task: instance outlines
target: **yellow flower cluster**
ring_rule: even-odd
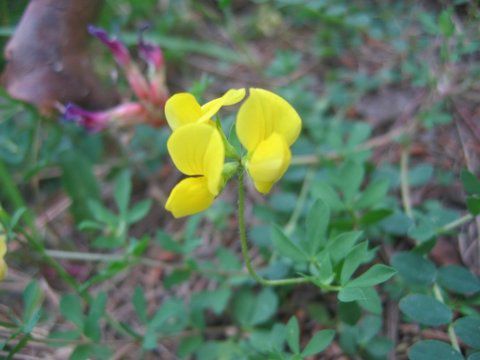
[[[180,172],[188,176],[177,184],[172,191],[165,206],[175,217],[181,217],[201,212],[210,206],[228,179],[225,170],[226,147],[232,148],[220,128],[212,119],[222,107],[236,104],[244,100],[240,107],[236,121],[236,130],[239,141],[247,149],[247,154],[238,165],[246,168],[254,183],[256,189],[263,194],[268,193],[275,182],[281,178],[288,168],[291,158],[290,147],[298,137],[301,130],[301,119],[295,110],[285,99],[265,89],[251,88],[248,92],[244,89],[230,89],[223,96],[200,106],[192,94],[180,93],[173,96],[168,100],[165,106],[166,119],[173,132],[166,145],[173,162]]]

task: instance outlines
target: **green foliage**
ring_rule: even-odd
[[[409,351],[409,359],[414,360],[432,360],[441,358],[447,360],[459,360],[463,359],[461,354],[446,343],[441,341],[435,340],[426,340],[416,343]]]
[[[131,45],[137,42],[139,25],[149,22],[152,28],[143,37],[163,47],[171,90],[189,91],[203,101],[233,85],[237,87],[255,83],[278,92],[296,107],[303,120],[303,133],[292,148],[292,166],[264,201],[247,190],[247,227],[252,265],[267,282],[289,280],[285,286],[260,285],[246,272],[238,238],[235,192],[229,187],[208,211],[176,222],[163,211],[163,202],[175,177],[166,158],[169,129],[141,125],[89,135],[71,124],[44,119],[32,106],[11,98],[0,88],[0,220],[9,249],[4,260],[13,271],[1,286],[1,356],[31,355],[33,349],[70,351],[70,359],[106,359],[116,354],[118,344],[130,344],[135,358],[171,356],[186,359],[294,359],[323,358],[341,352],[345,358],[386,359],[392,351],[411,359],[480,359],[478,296],[480,281],[465,256],[463,264],[447,264],[437,250],[444,239],[453,244],[462,227],[480,213],[480,181],[474,173],[453,166],[448,134],[463,126],[463,107],[471,101],[480,70],[474,59],[480,48],[476,5],[461,1],[431,8],[422,3],[278,0],[245,3],[226,0],[220,2],[108,0],[99,22]],[[420,324],[414,336],[400,336],[402,347],[387,336],[386,304],[399,304],[400,322]],[[0,2],[0,43],[3,47],[19,20],[26,1]],[[95,52],[102,77],[110,73],[112,63],[103,50]],[[465,199],[454,199],[447,189],[460,181],[465,189]],[[401,151],[413,152],[407,174],[398,163]],[[222,125],[236,145],[233,116],[226,116]],[[441,332],[445,341],[427,340],[422,330]],[[27,276],[34,278],[20,296],[15,291]]]
[[[421,324],[432,326],[437,326],[449,323],[452,318],[452,312],[447,306],[434,298],[429,296],[418,294],[412,294],[402,299],[399,304],[400,310],[412,320]]]

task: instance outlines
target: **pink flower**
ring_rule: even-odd
[[[105,30],[96,27],[92,25],[89,25],[88,28],[89,33],[94,36],[110,49],[116,60],[121,66],[127,66],[131,61],[131,57],[129,52],[126,46],[120,41],[116,39],[111,38]]]
[[[112,124],[119,126],[129,125],[135,123],[140,123],[149,121],[146,110],[140,103],[132,102],[128,102],[117,106],[108,110],[102,111],[89,111],[77,106],[73,104],[68,104],[64,112],[64,119],[68,121],[73,121],[83,127],[88,131],[93,132],[101,131],[109,125]]]

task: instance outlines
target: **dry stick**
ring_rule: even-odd
[[[472,159],[466,146],[466,142],[464,138],[464,133],[460,127],[459,122],[455,121],[457,132],[462,148],[467,167],[470,172],[475,173],[472,163]],[[477,134],[476,129],[464,112],[462,112],[453,100],[452,103],[464,124],[467,126],[476,139],[476,140],[480,142],[480,135]],[[475,222],[476,227],[478,232],[480,232],[480,218],[475,218]],[[478,244],[477,245],[478,250],[479,254],[478,255],[480,259],[480,239],[477,239]],[[474,218],[472,215],[471,219],[465,220],[468,221]]]
[[[109,262],[122,261],[126,259],[126,254],[108,254],[84,252],[68,251],[48,249],[44,252],[53,258],[68,260],[73,260],[89,262]],[[172,264],[159,260],[143,257],[132,257],[131,259],[133,263],[137,262],[143,265],[156,268],[160,267],[170,271],[185,267],[183,264]],[[225,271],[221,271],[214,269],[195,269],[196,272],[205,273],[209,273],[226,276],[244,276],[248,274],[243,272]]]
[[[401,194],[404,210],[410,219],[414,220],[411,202],[408,175],[408,159],[409,155],[408,148],[404,147],[401,154],[401,161],[400,168],[401,172],[400,176],[401,184]],[[452,323],[448,324],[448,335],[453,348],[460,352],[460,349],[457,337],[453,328]],[[439,301],[444,304],[445,303],[440,289],[436,283],[433,286],[433,290],[435,298]],[[464,217],[442,227],[448,231],[456,227],[465,222]]]
[[[405,212],[409,218],[413,219],[413,213],[412,209],[410,192],[409,183],[408,169],[409,153],[409,149],[406,147],[404,147],[401,152],[401,161],[400,165],[401,173],[400,171],[401,193],[402,201]]]
[[[357,152],[369,150],[382,146],[386,145],[396,138],[405,135],[412,133],[416,128],[416,124],[414,123],[408,126],[396,128],[383,135],[378,136],[354,148],[353,152]],[[342,155],[335,152],[330,152],[323,155],[318,155],[314,154],[295,156],[292,158],[291,165],[293,166],[304,165],[317,165],[324,159],[334,160],[342,157]]]

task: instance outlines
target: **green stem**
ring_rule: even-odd
[[[73,260],[89,262],[106,262],[104,263],[126,260],[128,255],[122,254],[108,254],[83,252],[56,250],[49,249],[45,251],[48,256],[58,259]],[[172,263],[167,263],[163,261],[145,257],[132,257],[131,260],[133,264],[139,264],[151,267],[160,267],[169,270],[176,270],[181,269],[192,270],[186,264]],[[193,270],[198,273],[205,274],[211,274],[223,276],[245,276],[245,272],[235,271],[226,271],[215,269],[206,269],[198,268]]]
[[[20,192],[15,182],[12,178],[11,173],[7,169],[3,161],[0,159],[0,182],[3,194],[13,208],[17,210],[21,208],[25,208],[25,212],[23,216],[29,227],[34,227],[34,218],[30,211],[26,205]]]
[[[238,215],[239,233],[240,237],[242,254],[248,271],[253,278],[262,285],[271,286],[280,286],[304,283],[309,283],[311,279],[302,277],[296,278],[291,278],[275,280],[269,280],[264,278],[257,274],[251,263],[248,249],[247,234],[245,222],[245,193],[243,181],[244,181],[244,169],[241,167],[238,177]]]
[[[287,235],[291,234],[295,228],[302,211],[305,204],[308,193],[313,176],[315,172],[311,167],[307,172],[294,210],[289,220],[285,226],[284,230]]]
[[[54,269],[67,284],[77,291],[79,290],[79,286],[75,278],[70,275],[56,260],[46,254],[45,249],[41,241],[39,240],[41,237],[36,227],[34,216],[28,208],[19,190],[10,173],[7,169],[3,161],[0,160],[0,182],[5,196],[9,201],[11,206],[15,209],[25,208],[24,221],[25,219],[26,224],[30,229],[30,234],[23,230],[22,233],[32,249],[36,250],[41,255],[43,260]]]
[[[459,345],[458,340],[451,322],[448,327],[448,332],[449,338],[453,348],[458,351],[460,352],[461,351]],[[439,301],[444,304],[444,299],[441,293],[439,286],[435,283],[433,286],[433,290],[435,298]]]
[[[474,219],[474,217],[472,214],[468,214],[463,216],[458,219],[451,222],[437,229],[437,234],[441,234],[446,233]]]

